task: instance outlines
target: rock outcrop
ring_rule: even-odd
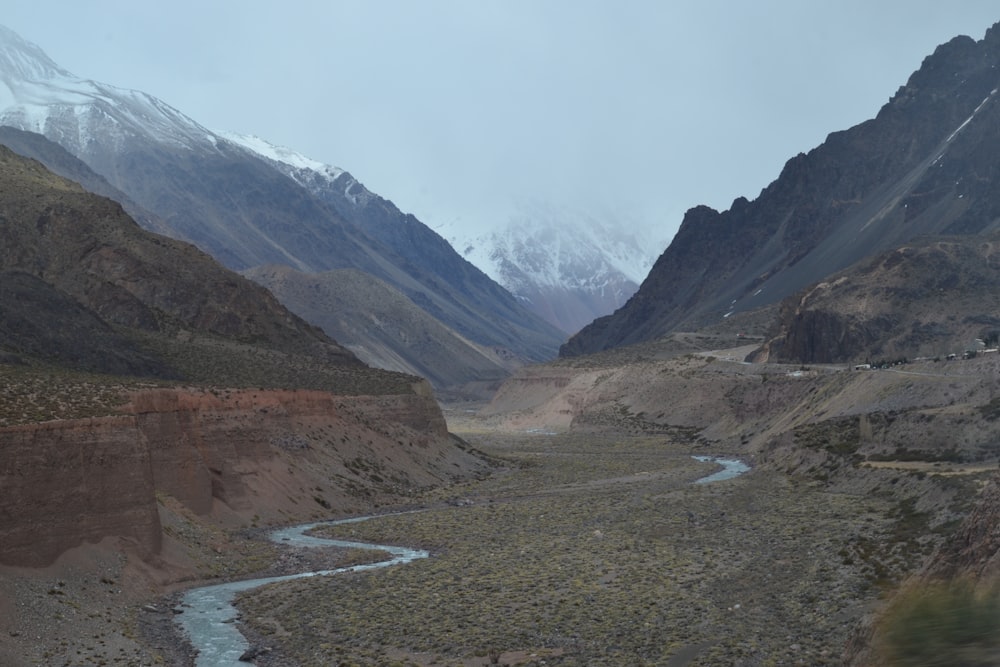
[[[450,481],[485,469],[485,462],[448,434],[443,417],[429,390],[395,395],[346,397],[313,390],[253,390],[211,391],[162,389],[138,392],[120,416],[15,426],[0,431],[0,564],[35,567],[48,565],[67,549],[110,536],[122,537],[142,554],[157,554],[162,540],[158,501],[169,495],[191,512],[223,525],[241,525],[253,519],[263,522],[283,522],[362,511],[387,500],[399,500],[412,490]]]
[[[61,552],[87,541],[98,541],[109,534],[132,540],[142,551],[157,552],[161,542],[161,529],[156,506],[152,465],[149,449],[139,436],[134,418],[122,416],[52,422],[7,428],[0,431],[0,553],[0,564],[27,566],[44,566],[52,563]]]
[[[989,339],[992,348],[1000,334],[1000,318],[995,317],[1000,302],[993,288],[1000,279],[997,257],[1000,252],[1000,235],[986,234],[976,237],[941,237],[919,240],[860,263],[783,301],[774,334],[750,359],[794,363],[858,363],[922,357],[942,357],[977,349]]]

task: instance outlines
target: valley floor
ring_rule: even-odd
[[[500,664],[595,665],[836,665],[857,622],[874,607],[889,579],[873,544],[893,543],[895,504],[888,498],[830,492],[817,483],[759,469],[729,481],[700,485],[691,483],[718,467],[692,459],[692,449],[658,437],[476,433],[451,425],[474,446],[507,462],[507,472],[426,498],[429,510],[330,529],[336,536],[430,549],[430,559],[383,571],[282,584],[248,593],[238,605],[256,643],[276,648],[259,665],[477,665]],[[895,563],[898,572],[918,562],[921,554],[913,552],[914,563]]]
[[[257,656],[255,664],[273,667],[336,665],[456,666],[463,665],[660,665],[664,666],[839,665],[858,625],[907,574],[919,566],[943,537],[909,501],[869,484],[835,483],[762,465],[735,479],[705,484],[693,483],[720,467],[692,456],[724,454],[686,438],[683,442],[664,435],[499,432],[464,409],[448,412],[450,429],[500,464],[489,478],[435,490],[412,499],[420,511],[331,528],[329,534],[348,539],[426,548],[431,558],[383,570],[305,579],[249,591],[238,601],[241,628],[256,646],[272,649]],[[144,580],[123,571],[123,559],[95,547],[42,572],[0,578],[0,663],[18,665],[192,665],[192,651],[181,644],[173,610],[183,612],[178,596],[155,599],[153,592],[125,588],[124,582]],[[324,569],[372,558],[371,554],[333,549],[288,549],[267,543],[264,528],[225,535],[188,532],[171,529],[224,579]],[[850,468],[847,481],[882,475],[892,489],[933,479],[974,487],[989,471],[956,469]],[[106,558],[98,566],[79,559]]]

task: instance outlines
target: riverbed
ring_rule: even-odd
[[[240,660],[251,647],[239,628],[239,614],[233,603],[237,594],[262,586],[304,578],[365,571],[405,564],[430,555],[426,550],[401,546],[327,538],[309,534],[316,530],[360,523],[375,518],[369,515],[346,519],[311,523],[278,529],[268,534],[271,541],[291,547],[333,547],[387,552],[392,558],[381,561],[332,569],[244,580],[197,588],[185,593],[182,604],[184,613],[178,615],[178,622],[198,653],[196,660],[197,667],[232,667],[247,663]],[[725,481],[749,471],[749,467],[739,460],[707,456],[693,456],[696,461],[717,463],[723,466],[722,470],[693,480],[697,484]]]
[[[232,667],[248,664],[239,660],[251,646],[238,628],[238,612],[232,603],[237,594],[261,586],[303,578],[372,570],[411,562],[429,555],[426,550],[404,547],[316,537],[307,533],[321,527],[363,522],[373,517],[365,516],[339,520],[309,523],[275,530],[268,535],[272,541],[291,547],[331,547],[380,551],[390,554],[391,558],[383,561],[323,570],[229,582],[190,590],[182,598],[182,613],[178,615],[178,622],[198,653],[195,663],[198,667]]]

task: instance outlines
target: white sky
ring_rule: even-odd
[[[686,209],[701,203],[725,210],[738,195],[752,199],[777,176],[786,159],[819,145],[827,134],[870,119],[936,46],[961,33],[979,39],[1000,16],[996,0],[839,0],[601,0],[215,0],[152,2],[141,0],[0,0],[0,22],[43,48],[58,64],[79,76],[154,94],[209,128],[255,134],[351,172],[371,189],[435,228],[445,222],[477,228],[504,220],[514,198],[617,210],[652,227],[664,241],[673,235]]]

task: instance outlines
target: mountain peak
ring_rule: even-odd
[[[11,78],[26,81],[44,81],[62,77],[73,77],[71,73],[61,68],[37,45],[24,39],[14,31],[0,24],[0,78],[6,82]]]
[[[49,136],[59,136],[59,142],[79,154],[85,146],[119,141],[122,136],[145,136],[154,140],[188,148],[197,146],[214,148],[217,138],[213,133],[161,100],[140,91],[124,89],[77,77],[55,63],[36,45],[29,42],[10,29],[0,26],[0,100],[0,124]],[[118,128],[115,137],[107,136],[106,128],[109,120]]]
[[[453,227],[445,226],[440,229],[458,251],[516,296],[531,310],[566,333],[573,333],[597,317],[606,315],[622,306],[640,285],[656,258],[656,249],[664,246],[635,232],[636,226],[619,212],[584,210],[538,202],[519,202],[516,211],[502,227],[474,236]]]

